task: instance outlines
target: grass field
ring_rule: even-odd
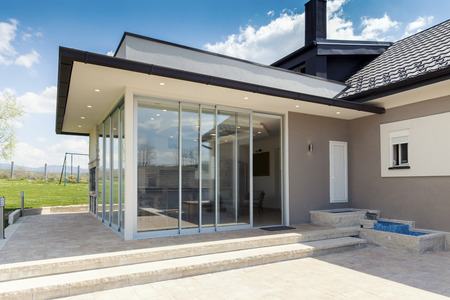
[[[48,206],[88,204],[89,202],[89,198],[87,193],[88,189],[88,183],[69,183],[65,186],[57,181],[49,181],[27,180],[23,179],[19,180],[0,179],[0,196],[5,196],[5,210],[13,210],[21,208],[21,201],[20,192],[24,191],[25,198],[24,207],[27,208],[31,208]]]

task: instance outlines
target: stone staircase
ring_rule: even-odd
[[[365,240],[353,237],[358,235],[360,228],[327,228],[305,232],[287,231],[276,234],[188,244],[100,254],[0,265],[0,299],[44,299],[77,295],[99,291],[172,279],[246,267],[287,260],[332,253],[364,247]]]

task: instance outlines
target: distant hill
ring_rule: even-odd
[[[34,167],[36,168],[24,166],[14,164],[14,170],[23,169],[27,170],[26,171],[38,173],[43,173],[44,171],[44,166],[40,167]],[[47,172],[50,173],[61,173],[62,169],[62,165],[48,165],[47,168]],[[10,170],[11,168],[11,164],[5,163],[0,163],[0,170]],[[80,173],[87,173],[90,171],[86,168],[80,168]],[[77,171],[77,166],[74,166],[72,170],[75,175]],[[66,172],[70,174],[70,167],[71,166],[67,167]]]

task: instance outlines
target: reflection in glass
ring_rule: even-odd
[[[258,113],[254,113],[252,122],[253,130],[253,147],[254,151],[253,158],[253,227],[282,225],[282,134],[281,130],[282,126],[282,117],[280,116]]]
[[[138,209],[137,213],[138,217],[137,223],[138,231],[178,229],[179,197],[178,136],[178,105],[151,103],[138,103]]]
[[[104,123],[105,131],[105,142],[104,161],[105,165],[104,174],[104,198],[103,198],[105,206],[104,222],[107,224],[110,224],[110,194],[111,164],[110,156],[111,154],[111,134],[110,130],[112,129],[110,124],[111,120],[109,117]]]
[[[250,155],[250,114],[238,113],[237,126],[237,139],[238,143],[237,148],[238,176],[238,181],[237,189],[238,202],[237,207],[238,211],[237,216],[237,223],[242,224],[250,224],[250,200],[249,202],[250,194]]]
[[[98,128],[98,165],[96,169],[98,173],[97,174],[97,184],[98,182],[97,191],[98,191],[97,198],[97,214],[98,218],[102,219],[103,217],[103,194],[104,196],[103,187],[103,148],[104,144],[103,143],[103,139],[104,135],[103,132],[104,126],[103,128],[103,123],[101,123]]]
[[[236,198],[236,190],[235,153],[236,131],[236,112],[223,111],[219,110],[217,115],[218,139],[218,162],[219,172],[218,185],[219,207],[219,226],[234,225],[236,222],[237,213]]]
[[[119,202],[119,158],[119,110],[116,110],[113,114],[111,119],[112,125],[112,147],[111,151],[112,159],[112,178],[111,183],[113,187],[111,213],[112,211],[112,224],[118,226],[118,220],[119,216],[118,212]]]
[[[121,179],[119,182],[121,189],[121,208],[120,217],[121,215],[120,226],[122,230],[124,228],[125,218],[125,133],[124,110],[123,106],[120,110],[120,134],[119,134],[121,138],[120,142],[120,146],[119,148],[122,153],[121,157],[121,161],[119,162],[121,165]]]
[[[191,106],[183,105],[181,115],[181,137],[182,135],[181,151],[182,165],[181,163],[182,173],[182,191],[182,228],[194,228],[199,226],[199,175],[198,171],[199,139],[199,105]]]
[[[202,171],[201,175],[202,185],[202,227],[208,227],[215,226],[215,139],[216,135],[215,124],[215,109],[203,108],[201,116],[201,136],[202,140],[201,147],[201,156]]]

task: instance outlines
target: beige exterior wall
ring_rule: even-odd
[[[428,229],[450,231],[450,177],[446,176],[390,177],[381,177],[380,154],[380,125],[392,122],[396,122],[410,119],[450,112],[450,97],[446,97],[417,103],[401,107],[389,109],[385,114],[371,116],[349,121],[349,134],[350,138],[349,149],[349,195],[355,208],[379,209],[383,218],[403,219],[416,221],[416,227]],[[449,139],[449,133],[439,128],[435,128],[431,134]],[[429,155],[433,156],[433,150],[431,146]],[[427,156],[420,159],[426,160]]]
[[[329,167],[329,141],[345,141],[350,147],[348,121],[336,119],[296,113],[289,113],[288,119],[289,133],[289,201],[290,224],[310,223],[309,211],[313,210],[352,207],[351,198],[348,203],[330,203],[330,199],[329,178],[330,174]],[[308,144],[313,143],[313,151],[308,153]]]

